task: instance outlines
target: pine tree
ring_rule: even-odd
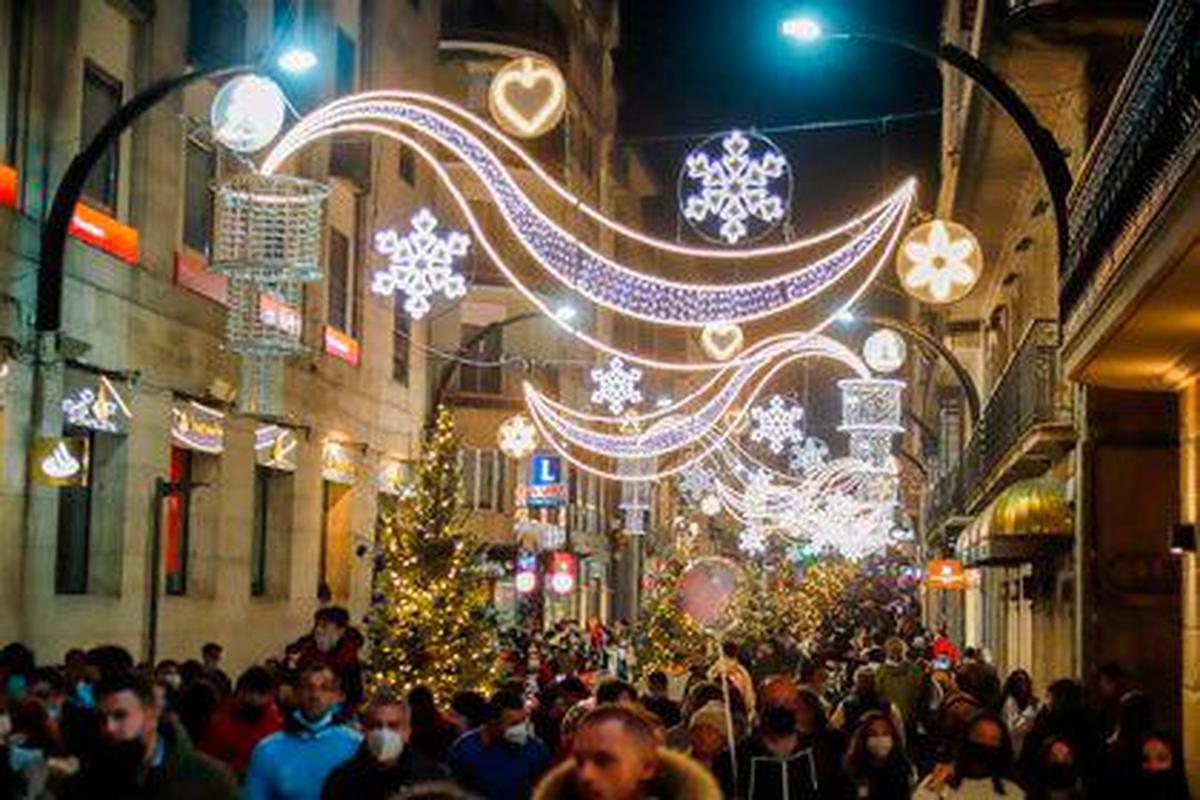
[[[683,613],[678,586],[687,561],[685,555],[674,550],[662,557],[659,567],[647,575],[649,586],[639,614],[637,630],[637,663],[643,674],[659,669],[670,672],[685,669],[695,663],[702,663],[708,658],[712,637]]]
[[[445,701],[457,690],[485,690],[496,676],[497,628],[480,559],[481,547],[465,526],[470,512],[464,498],[462,473],[458,460],[459,445],[450,412],[442,406],[438,411],[435,428],[428,434],[411,490],[400,500],[395,516],[381,521],[372,607],[367,619],[371,648],[371,685],[403,692],[423,684]]]

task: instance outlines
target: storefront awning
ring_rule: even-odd
[[[1062,481],[1049,478],[1037,478],[1017,482],[1006,489],[967,526],[959,537],[957,547],[959,557],[966,566],[1006,565],[1032,561],[1042,556],[1070,548],[1073,538],[1073,518]]]

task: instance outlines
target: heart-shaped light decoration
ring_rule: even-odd
[[[557,125],[565,113],[567,96],[565,80],[556,65],[545,59],[526,55],[509,62],[496,73],[489,87],[489,107],[491,114],[501,128],[511,135],[523,138],[535,138],[547,132]]]
[[[737,324],[731,323],[707,324],[702,330],[701,343],[707,355],[712,358],[719,361],[726,361],[738,354],[742,348],[744,341],[744,336],[741,328]]]

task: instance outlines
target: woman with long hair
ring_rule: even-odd
[[[911,799],[914,780],[914,769],[905,754],[902,739],[891,717],[874,710],[864,715],[850,741],[844,764],[847,781],[847,797],[869,800],[907,800]]]
[[[984,800],[994,798],[1005,798],[1009,800],[1024,800],[1025,793],[1012,779],[1014,760],[1011,738],[1000,716],[989,710],[981,710],[974,714],[963,728],[955,750],[953,764],[939,766],[919,784],[913,800]]]

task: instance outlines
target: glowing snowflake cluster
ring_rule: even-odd
[[[751,441],[765,444],[773,454],[781,454],[789,443],[801,444],[804,438],[803,422],[804,418],[804,409],[779,395],[773,395],[766,404],[753,407],[750,411],[752,422],[750,434]]]
[[[763,143],[757,156],[751,153],[751,138],[741,131],[733,131],[720,140],[720,154],[714,152],[707,141],[689,154],[684,164],[684,186],[697,191],[681,197],[683,215],[704,235],[708,235],[708,227],[719,221],[718,234],[727,244],[736,244],[750,234],[747,220],[757,220],[765,230],[773,227],[786,216],[786,198],[778,193],[781,184],[786,184],[788,173],[787,161],[778,148],[762,137],[754,136],[754,141]]]
[[[681,474],[678,480],[678,489],[688,501],[695,503],[700,502],[713,492],[714,476],[708,468],[700,465],[696,465]]]
[[[466,279],[453,270],[456,262],[467,254],[471,239],[465,234],[454,230],[442,236],[437,233],[438,219],[427,209],[421,209],[411,219],[412,230],[401,237],[395,229],[380,230],[375,237],[375,249],[388,260],[387,268],[374,273],[371,291],[388,297],[398,291],[406,295],[404,309],[414,319],[421,319],[431,308],[429,298],[439,292],[448,299],[462,297],[466,292]]]
[[[742,530],[739,535],[739,548],[745,553],[753,556],[763,554],[767,548],[767,537],[766,533],[763,529],[756,526],[750,526]]]
[[[816,437],[808,436],[792,450],[788,465],[795,474],[807,474],[819,468],[825,464],[829,455],[829,447],[824,441]]]
[[[643,396],[639,387],[643,372],[639,368],[627,367],[622,358],[613,356],[606,367],[598,367],[591,370],[591,377],[594,387],[591,397],[592,403],[606,406],[613,415],[619,415],[628,407],[642,402]]]

